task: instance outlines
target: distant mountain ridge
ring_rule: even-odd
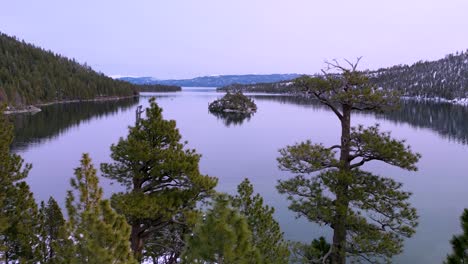
[[[292,80],[302,75],[300,74],[248,74],[244,75],[230,75],[208,76],[198,77],[190,79],[182,79],[160,80],[156,79],[152,77],[121,77],[116,79],[129,82],[135,84],[158,84],[175,86],[196,87],[219,87],[234,84],[244,84],[267,83],[271,83]]]
[[[468,49],[467,51],[450,54],[439,60],[433,61],[420,61],[410,65],[398,65],[367,72],[371,82],[380,87],[400,91],[404,96],[431,99],[441,99],[458,103],[466,103],[468,96]],[[246,84],[240,85],[236,84],[223,86],[218,90],[228,90],[248,92],[293,93],[298,92],[292,81],[280,81],[282,82],[268,83]]]

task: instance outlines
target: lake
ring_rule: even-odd
[[[268,204],[276,208],[276,217],[282,227],[287,239],[309,241],[322,235],[329,235],[331,230],[296,218],[287,208],[286,198],[278,194],[275,188],[278,179],[287,179],[290,175],[277,169],[278,149],[308,139],[328,145],[339,143],[339,122],[332,112],[312,101],[288,96],[251,94],[258,106],[258,112],[248,119],[224,119],[208,113],[208,103],[223,95],[211,89],[184,88],[182,92],[173,93],[143,94],[140,98],[110,102],[88,102],[52,105],[43,107],[43,111],[34,115],[17,115],[12,117],[15,127],[15,139],[13,150],[24,157],[26,162],[33,164],[33,168],[27,181],[38,200],[47,200],[51,195],[63,204],[73,170],[78,165],[82,153],[89,152],[97,168],[101,162],[110,162],[110,145],[127,135],[127,127],[134,124],[136,107],[141,104],[146,107],[151,96],[156,96],[165,118],[175,120],[184,140],[189,141],[188,145],[202,155],[200,166],[201,172],[219,178],[218,191],[234,193],[238,184],[247,176],[253,184],[256,192],[260,193]],[[352,125],[381,123],[381,130],[392,132],[392,136],[399,139],[407,139],[413,150],[422,154],[418,172],[408,172],[377,162],[372,163],[364,168],[404,183],[404,189],[413,193],[411,200],[413,206],[417,208],[420,219],[416,235],[405,241],[404,253],[394,258],[395,263],[441,263],[450,249],[449,241],[453,235],[461,231],[459,218],[464,208],[468,206],[468,107],[426,102],[404,101],[400,110],[385,114],[355,114],[352,119]],[[122,188],[104,179],[100,179],[107,197]]]

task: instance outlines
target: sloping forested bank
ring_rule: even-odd
[[[449,100],[465,98],[468,97],[468,51],[447,55],[443,58],[436,61],[420,61],[410,65],[398,65],[388,68],[383,68],[371,73],[371,81],[380,87],[398,90],[404,95],[413,97],[434,98],[441,98]]]
[[[16,39],[0,32],[0,103],[7,103],[10,107],[19,108],[29,105],[46,103],[59,101],[80,100],[86,100],[107,97],[126,97],[138,94],[134,85],[127,82],[115,80],[95,71],[85,64],[81,64],[76,61],[43,49]]]

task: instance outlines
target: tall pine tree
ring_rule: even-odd
[[[396,103],[399,98],[395,93],[380,89],[369,83],[366,74],[357,70],[358,63],[349,63],[350,67],[344,67],[336,61],[328,64],[330,71],[324,71],[324,77],[313,77],[305,76],[296,80],[295,85],[301,88],[306,95],[314,97],[327,107],[336,115],[341,127],[341,137],[340,144],[328,147],[308,141],[281,149],[278,160],[280,169],[297,174],[294,178],[279,182],[277,187],[280,193],[287,194],[291,203],[289,208],[300,216],[317,223],[327,225],[333,229],[333,237],[330,257],[333,264],[345,264],[347,255],[358,256],[368,260],[383,259],[389,262],[393,255],[402,252],[403,238],[414,234],[417,223],[417,212],[408,202],[411,193],[401,190],[402,183],[361,170],[362,166],[372,161],[379,161],[411,171],[417,170],[416,164],[421,155],[412,152],[411,148],[402,140],[392,139],[389,132],[381,132],[378,125],[366,128],[362,126],[351,127],[351,116],[354,111],[379,111]]]
[[[142,261],[145,244],[148,239],[156,234],[162,234],[162,230],[173,223],[181,215],[189,214],[195,207],[197,202],[201,200],[212,192],[217,183],[217,179],[200,174],[199,165],[200,155],[196,154],[195,150],[185,148],[186,143],[181,143],[181,136],[173,120],[163,120],[162,111],[152,97],[150,101],[150,107],[146,109],[146,118],[139,119],[134,127],[129,127],[129,133],[126,139],[121,138],[117,144],[111,146],[113,163],[100,165],[104,176],[118,182],[127,188],[127,192],[117,194],[112,197],[113,205],[120,213],[124,214],[132,227],[131,238],[132,249],[138,261]]]
[[[10,153],[10,146],[13,140],[12,127],[3,113],[4,107],[0,107],[0,258],[6,263],[12,261],[31,262],[36,260],[37,256],[36,248],[38,240],[35,235],[37,230],[37,205],[31,192],[28,185],[22,180],[26,178],[31,167],[29,164],[24,165],[23,160],[19,155]]]
[[[5,203],[9,193],[14,189],[14,184],[26,178],[31,167],[31,165],[27,164],[23,167],[23,159],[18,155],[10,153],[10,147],[13,140],[13,131],[12,126],[5,115],[3,113],[5,109],[4,105],[0,105],[0,207],[0,233],[8,227],[8,220],[5,209],[7,208]]]
[[[72,247],[72,242],[68,239],[69,235],[66,228],[66,222],[59,206],[54,198],[50,197],[46,205],[42,200],[39,212],[39,227],[38,236],[40,241],[39,246],[40,263],[67,263],[71,255],[67,255]]]
[[[75,243],[73,257],[69,263],[114,263],[119,264],[135,263],[130,248],[129,240],[130,234],[130,228],[123,216],[117,214],[110,206],[109,200],[102,200],[103,191],[99,186],[99,181],[94,168],[88,154],[84,154],[82,158],[80,167],[75,169],[75,178],[70,179],[73,190],[68,191],[66,202],[69,220],[68,225],[72,239]]]
[[[37,205],[33,196],[32,192],[30,192],[29,187],[25,182],[20,182],[14,185],[13,192],[6,193],[8,196],[6,200],[6,215],[8,219],[8,228],[2,232],[2,247],[4,247],[3,255],[5,263],[15,262],[26,263],[30,263],[37,261],[38,255],[37,246],[39,241],[37,236],[38,230],[38,212]]]

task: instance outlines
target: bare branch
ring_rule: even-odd
[[[372,160],[379,160],[376,158],[373,159],[369,158],[363,158],[360,162],[350,165],[350,167],[351,169],[356,168],[362,166],[366,163]],[[352,157],[353,160],[356,157]]]
[[[313,92],[314,96],[322,103],[329,107],[341,121],[343,117],[343,116],[339,110],[329,102],[330,101],[320,95],[319,93],[315,92]]]
[[[334,145],[330,147],[327,149],[332,150],[337,148],[341,149],[341,145]]]

